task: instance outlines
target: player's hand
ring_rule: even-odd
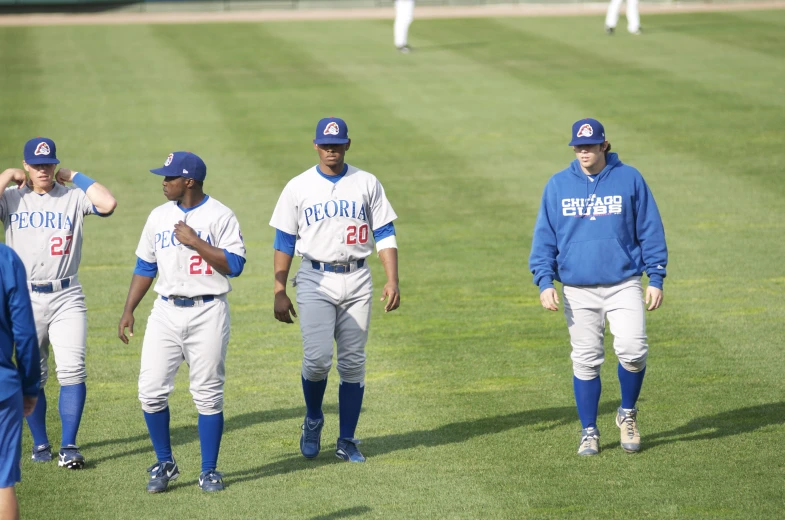
[[[543,307],[548,310],[554,311],[558,311],[559,298],[557,292],[554,288],[548,288],[540,293],[540,300]]]
[[[179,221],[174,227],[174,234],[178,241],[184,245],[194,247],[195,245],[200,239],[195,230],[189,226],[183,221]]]
[[[67,168],[59,168],[55,175],[55,181],[62,185],[65,185],[65,182],[72,182],[74,174],[74,172]]]
[[[37,403],[38,396],[23,396],[23,416],[26,417],[30,416],[34,410]]]
[[[661,305],[663,301],[663,292],[662,290],[652,286],[648,286],[646,290],[646,295],[645,302],[648,306],[647,310],[652,311],[658,309]]]
[[[28,181],[24,170],[17,168],[10,168],[3,171],[3,175],[8,173],[12,174],[11,175],[10,181],[15,183],[19,189]],[[0,188],[0,189],[4,189],[6,187],[4,186]]]
[[[135,320],[133,314],[124,312],[120,320],[118,327],[118,337],[123,343],[128,344],[129,342],[129,337],[127,337],[125,333],[125,329],[128,328],[129,330],[129,336],[133,338],[133,328]]]
[[[384,308],[385,312],[392,311],[396,309],[400,306],[400,293],[399,288],[397,284],[393,282],[387,282],[384,287],[382,293],[381,301],[385,301],[389,297],[386,304]]]
[[[274,309],[274,314],[276,319],[281,322],[293,324],[292,316],[297,318],[297,314],[294,308],[293,304],[288,296],[285,292],[280,292],[275,294]]]

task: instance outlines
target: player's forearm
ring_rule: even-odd
[[[223,249],[213,246],[200,238],[193,247],[205,261],[217,271],[224,275],[230,274],[231,270],[225,253]]]
[[[94,182],[86,189],[85,194],[90,201],[101,214],[107,215],[113,212],[117,205],[116,199],[112,195],[110,191],[104,186],[98,182]]]
[[[9,168],[0,173],[0,196],[2,196],[4,190],[12,181],[14,177],[15,169],[13,168]]]
[[[274,287],[274,294],[277,294],[281,292],[286,293],[286,285],[293,257],[285,253],[275,249],[274,260],[274,272],[275,276]]]
[[[124,312],[133,313],[152,285],[154,278],[134,274],[131,283],[124,308]]]
[[[389,248],[385,248],[379,252],[379,256],[385,271],[388,281],[397,284],[399,283],[398,272],[398,249],[393,247]]]

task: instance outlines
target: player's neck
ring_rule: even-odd
[[[40,195],[48,193],[54,188],[54,183],[51,184],[47,187],[46,188],[38,186],[32,183],[29,183],[28,186],[33,192]]]
[[[345,167],[345,162],[342,162],[332,167],[327,165],[320,161],[319,166],[319,170],[324,174],[330,176],[335,176],[340,175],[343,171]]]
[[[204,192],[200,190],[197,193],[193,190],[188,190],[180,201],[178,201],[179,206],[186,209],[191,208],[198,205],[204,200],[205,196]]]

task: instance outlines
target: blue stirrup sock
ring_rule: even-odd
[[[364,384],[360,383],[350,383],[341,381],[339,385],[339,408],[340,438],[347,439],[353,439],[361,410],[364,393]]]
[[[600,397],[601,393],[601,381],[599,377],[589,380],[582,380],[574,376],[573,380],[575,397],[579,418],[584,429],[591,427],[596,428],[596,424]]]
[[[44,388],[40,388],[36,405],[33,412],[26,419],[33,438],[33,444],[37,446],[49,444],[48,436],[46,430],[46,424],[47,402]]]
[[[202,472],[217,469],[217,462],[224,425],[224,418],[223,411],[217,414],[209,415],[199,414],[198,423],[198,427],[202,459]]]
[[[631,409],[635,407],[640,394],[646,369],[646,366],[640,372],[631,372],[627,370],[619,362],[618,369],[618,374],[621,390],[621,406],[625,409]]]
[[[307,380],[305,377],[301,376],[302,382],[303,393],[307,410],[306,415],[309,419],[314,420],[323,419],[322,405],[327,383],[327,378],[321,381],[316,382]]]
[[[159,462],[173,462],[173,459],[170,436],[170,411],[168,407],[161,411],[153,413],[144,412],[144,417],[156,456]]]
[[[86,399],[86,384],[83,382],[75,385],[61,386],[59,400],[59,410],[62,426],[62,446],[72,445],[76,445],[76,439],[84,408]]]

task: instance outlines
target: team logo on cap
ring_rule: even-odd
[[[173,154],[169,154],[164,164],[164,166],[168,166],[172,163],[173,159]]]
[[[330,122],[325,128],[323,134],[326,135],[337,135],[341,132],[340,131],[339,125],[335,122]]]
[[[591,137],[593,134],[593,129],[591,125],[587,123],[581,126],[576,135],[576,137]]]
[[[45,142],[40,142],[37,146],[34,152],[34,155],[39,156],[39,155],[43,155],[47,156],[51,154],[51,151],[49,145]]]

